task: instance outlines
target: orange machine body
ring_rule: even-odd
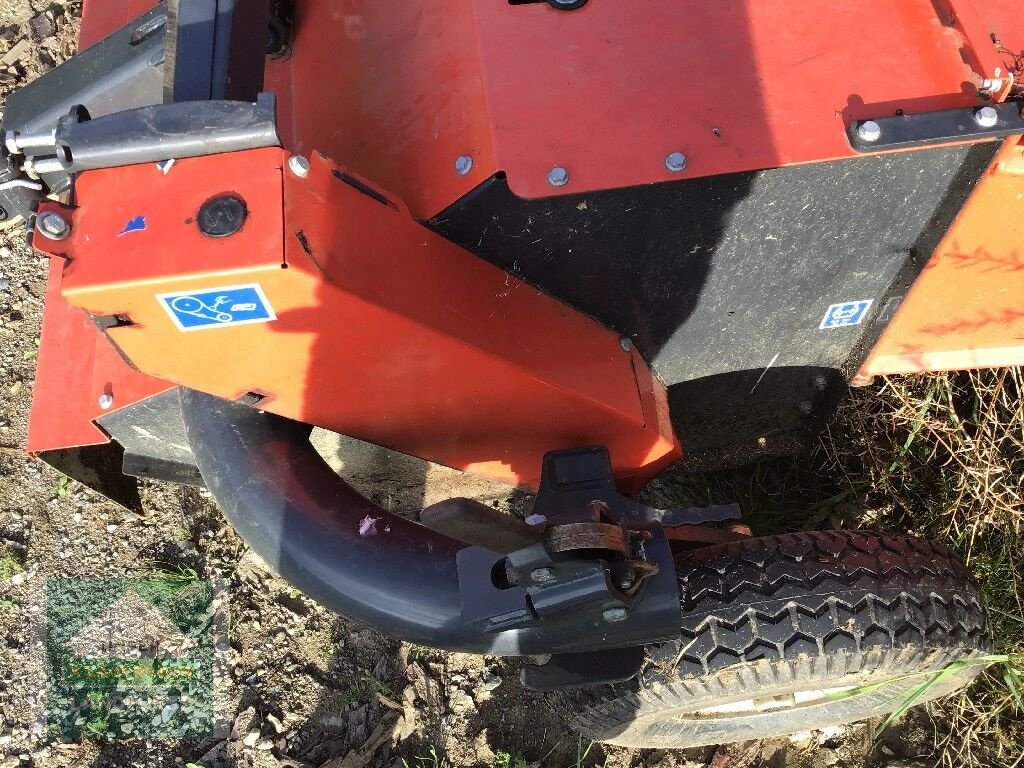
[[[638,483],[678,456],[661,386],[636,352],[621,349],[618,336],[419,226],[499,173],[522,199],[621,188],[678,179],[664,163],[669,152],[685,153],[687,179],[854,157],[844,130],[851,120],[972,106],[985,86],[995,101],[1007,98],[1022,66],[1011,51],[1024,50],[1024,6],[1014,0],[865,0],[859,3],[649,0],[640,3],[594,0],[578,12],[558,12],[545,3],[510,4],[501,0],[297,1],[289,54],[267,59],[265,88],[277,93],[284,151],[266,150],[178,162],[168,175],[143,166],[85,173],[77,181],[74,232],[51,269],[29,446],[34,452],[104,442],[96,396],[112,391],[118,408],[183,383],[226,397],[261,395],[261,407],[444,463],[527,485],[535,482],[543,451],[592,443],[608,444],[620,478]],[[860,370],[863,375],[1024,363],[1021,147],[1010,139]],[[162,293],[249,283],[260,284],[276,314],[276,321],[180,334],[154,296]],[[197,233],[194,218],[204,200],[227,191],[244,195],[251,215],[239,234],[216,242]],[[152,0],[85,0],[81,45],[92,44],[152,6]],[[288,152],[320,153],[307,180],[283,171]],[[387,206],[332,175],[342,166],[386,193]],[[130,320],[102,334],[81,310]],[[555,165],[567,171],[566,185],[552,189],[546,178]],[[137,215],[146,217],[146,230],[118,234]],[[453,170],[460,156],[473,159],[468,171]]]
[[[68,260],[60,280],[63,299],[94,317],[117,317],[117,324],[106,331],[111,342],[143,373],[231,399],[258,395],[260,408],[472,472],[526,486],[536,485],[544,451],[590,444],[608,445],[620,480],[627,488],[648,480],[680,455],[668,418],[664,391],[634,349],[624,348],[618,335],[424,228],[389,193],[347,182],[344,171],[318,155],[305,179],[287,170],[288,154],[275,148],[180,161],[167,174],[151,164],[88,172],[76,181],[81,205],[70,213],[74,235],[54,249]],[[183,331],[160,297],[223,290],[257,285],[270,310],[266,321],[235,325],[214,323]],[[204,201],[228,193],[244,200],[249,214],[240,232],[218,239],[202,234],[195,218]]]

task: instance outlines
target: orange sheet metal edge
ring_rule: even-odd
[[[99,405],[99,398],[103,393],[115,395],[114,409],[167,390],[172,384],[139,373],[125,363],[84,312],[68,303],[60,294],[63,259],[54,256],[49,267],[46,298],[26,449],[32,454],[71,447],[102,444],[109,441],[108,437],[93,421],[105,412]]]
[[[148,373],[232,399],[253,391],[266,396],[261,408],[472,472],[528,486],[536,485],[544,451],[590,444],[608,445],[620,482],[631,488],[654,476],[680,454],[667,417],[666,394],[635,351],[623,351],[617,335],[416,224],[394,197],[385,203],[347,183],[334,173],[341,170],[318,155],[306,180],[281,172],[288,154],[272,149],[181,161],[166,176],[149,165],[83,173],[77,184],[83,207],[73,212],[73,232],[65,247],[74,257],[65,271],[63,293],[70,302],[97,315],[128,315],[134,325],[109,329],[110,337],[136,365]],[[271,321],[181,331],[161,296],[258,284],[273,311]],[[215,240],[199,233],[195,213],[208,198],[226,192],[243,197],[250,212],[245,226],[234,236]],[[121,236],[128,222],[145,216],[145,227]]]
[[[1024,365],[1024,147],[1016,137],[1007,140],[951,229],[923,271],[861,369],[858,379],[875,375]]]

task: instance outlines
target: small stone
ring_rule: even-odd
[[[0,65],[9,66],[20,60],[31,51],[31,45],[27,39],[21,39],[5,54],[0,59]]]
[[[10,580],[12,585],[20,585],[24,582],[26,577],[24,573],[17,573],[12,576]]]
[[[23,383],[19,380],[17,380],[10,386],[9,391],[12,396],[15,396],[19,394],[23,387]]]
[[[111,533],[117,530],[118,526],[115,524],[110,524],[106,526],[106,531]]]
[[[279,734],[283,733],[285,729],[283,723],[277,717],[272,714],[268,714],[267,718],[267,722],[270,723],[276,733]]]
[[[262,751],[268,751],[272,749],[274,745],[272,740],[265,739],[258,742],[255,749]]]
[[[246,734],[243,740],[243,745],[247,747],[252,747],[258,743],[260,734],[259,735],[259,731],[253,730]]]
[[[79,511],[73,514],[73,519],[75,523],[80,523],[82,520],[82,515]]]
[[[29,20],[28,24],[30,33],[33,39],[39,41],[51,37],[56,34],[57,30],[55,20],[51,14],[44,12]]]

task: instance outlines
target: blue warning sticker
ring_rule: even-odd
[[[249,284],[182,292],[161,294],[156,297],[180,331],[188,331],[266,322],[276,320],[276,316],[259,284]]]
[[[873,302],[872,298],[868,299],[830,305],[818,329],[824,329],[858,325],[861,324]]]

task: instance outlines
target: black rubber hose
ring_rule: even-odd
[[[552,641],[535,630],[510,630],[488,634],[479,625],[463,623],[455,554],[467,545],[381,509],[350,488],[313,449],[303,425],[188,389],[181,389],[182,414],[188,440],[206,486],[228,520],[252,549],[281,576],[326,607],[387,634],[419,644],[459,651],[511,655],[549,653]]]

